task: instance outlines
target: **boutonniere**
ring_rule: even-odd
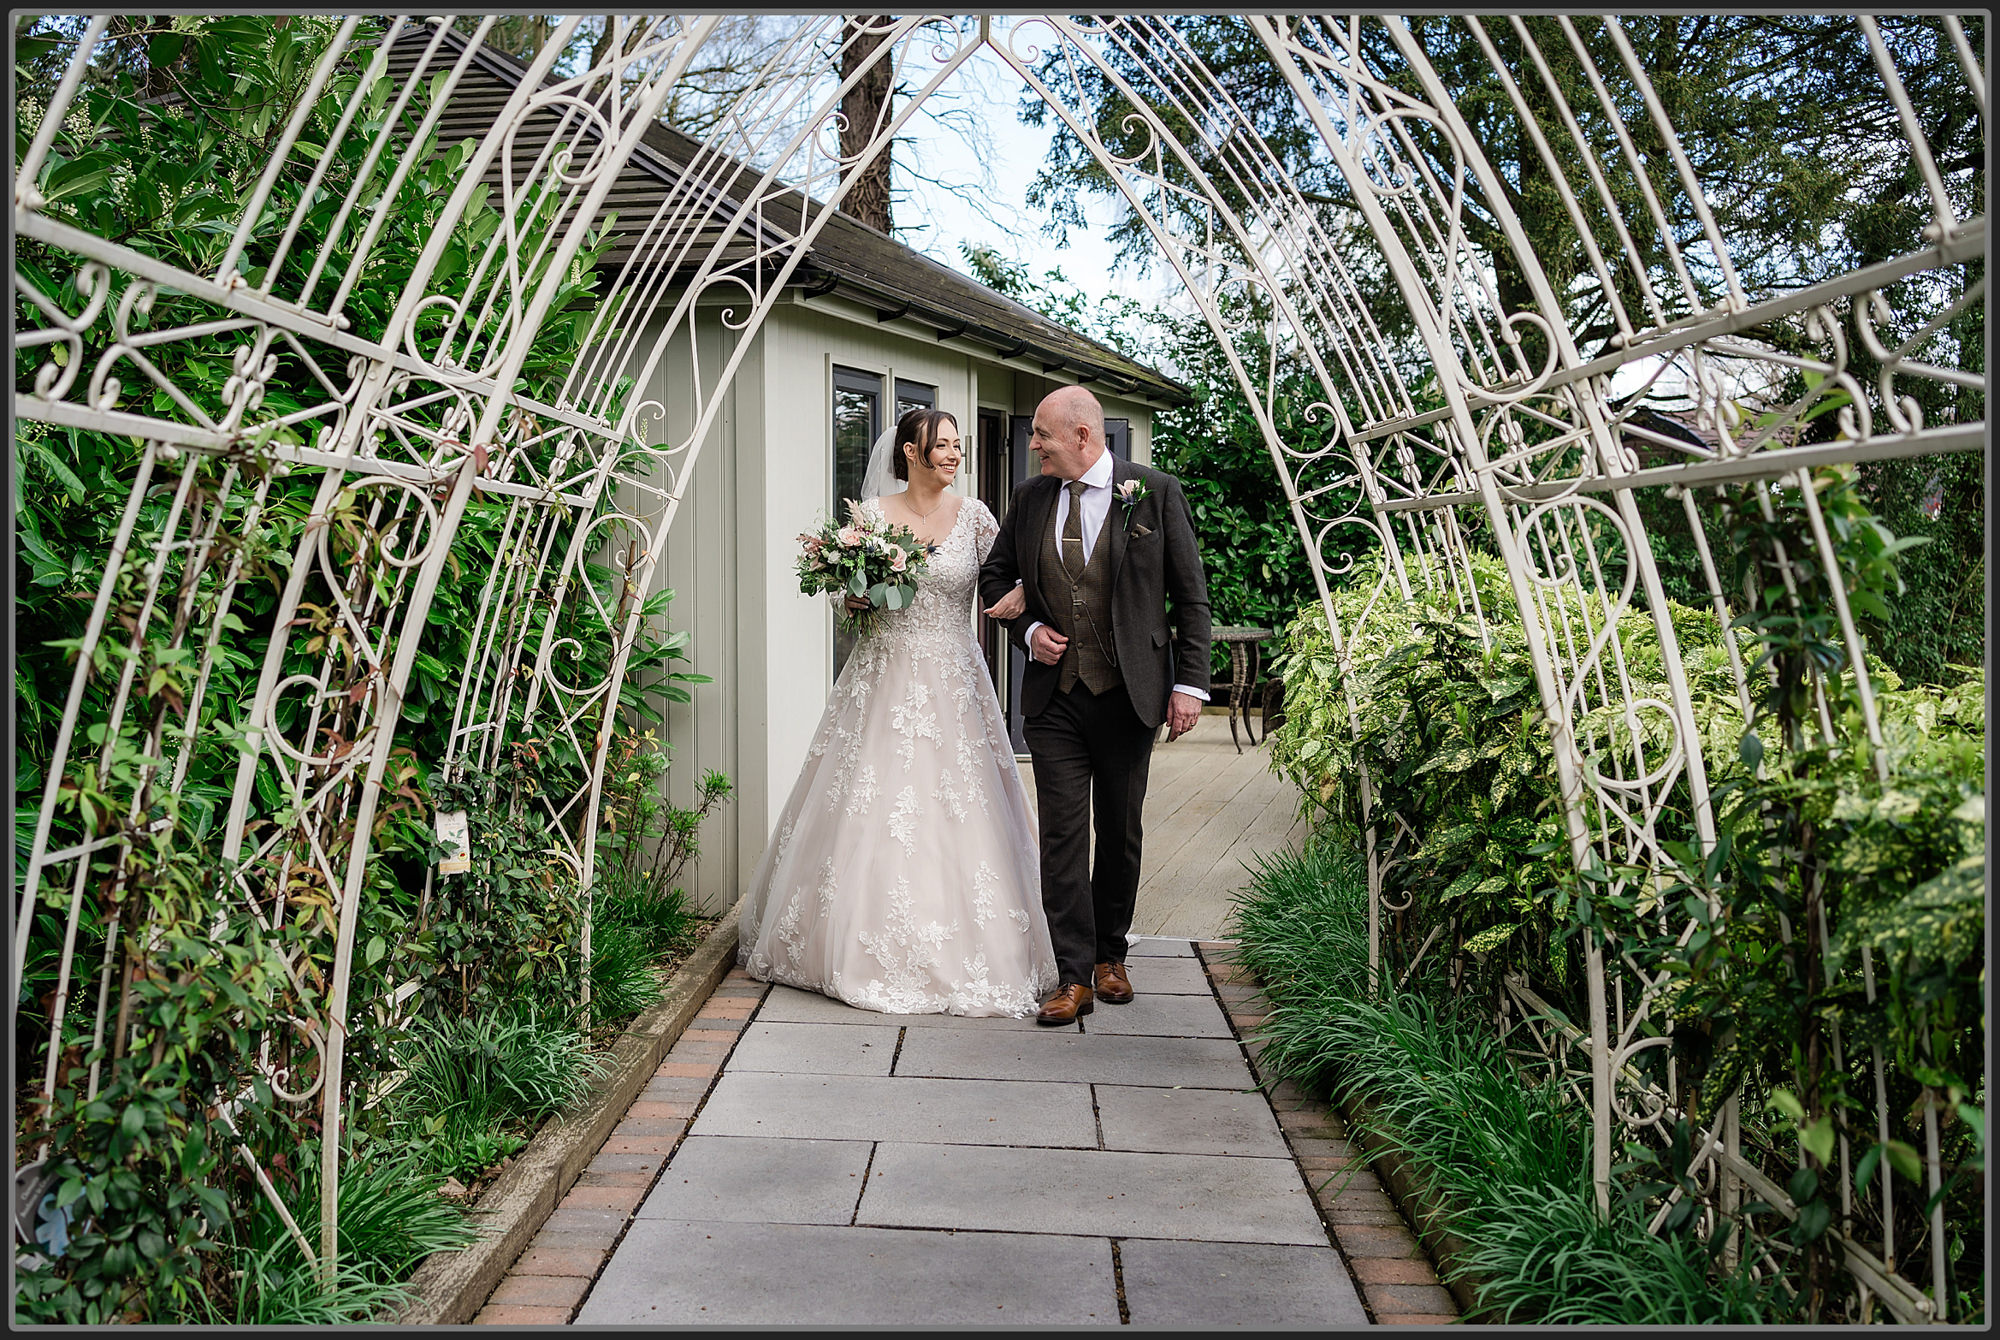
[[[1125,527],[1129,531],[1134,512],[1138,504],[1151,494],[1141,479],[1133,478],[1122,482],[1115,487],[1114,492],[1118,501],[1125,508]]]

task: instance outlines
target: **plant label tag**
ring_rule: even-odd
[[[436,831],[439,842],[446,850],[446,854],[439,862],[438,870],[441,875],[463,874],[470,871],[469,827],[467,814],[463,810],[437,813]]]

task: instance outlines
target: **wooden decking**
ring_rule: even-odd
[[[1245,745],[1240,756],[1232,744],[1226,715],[1206,711],[1195,729],[1177,741],[1155,745],[1146,802],[1143,871],[1132,934],[1208,940],[1225,938],[1231,895],[1248,881],[1247,869],[1259,856],[1281,850],[1297,850],[1305,829],[1296,819],[1298,792],[1271,770],[1265,745]],[[1032,794],[1033,774],[1024,763],[1021,773]]]

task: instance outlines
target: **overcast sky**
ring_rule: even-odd
[[[895,220],[903,241],[937,260],[965,272],[959,242],[990,245],[1013,259],[1026,262],[1035,278],[1055,267],[1093,297],[1116,293],[1155,305],[1178,292],[1179,281],[1162,261],[1143,279],[1131,265],[1112,274],[1113,252],[1105,237],[1120,207],[1097,196],[1084,201],[1089,230],[1071,229],[1064,248],[1041,230],[1047,216],[1027,203],[1028,187],[1045,158],[1052,135],[1065,132],[1053,115],[1041,129],[1020,122],[1017,109],[1025,89],[1018,76],[988,49],[981,49],[907,125],[908,146],[900,145],[898,184],[907,191],[894,202]],[[918,173],[958,187],[978,204],[918,177]],[[953,126],[976,118],[981,130],[969,135]],[[922,82],[918,66],[912,62],[910,83]]]

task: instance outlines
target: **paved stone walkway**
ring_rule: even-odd
[[[1138,999],[1057,1030],[1022,1020],[880,1015],[731,973],[661,1066],[654,1080],[475,1320],[487,1324],[727,1325],[981,1325],[1332,1326],[1450,1319],[1449,1299],[1365,1164],[1358,1167],[1325,1108],[1296,1092],[1261,1093],[1231,1014],[1255,1018],[1255,988],[1235,978],[1225,945],[1205,944],[1216,982],[1191,941],[1154,939],[1135,943],[1129,965]]]

